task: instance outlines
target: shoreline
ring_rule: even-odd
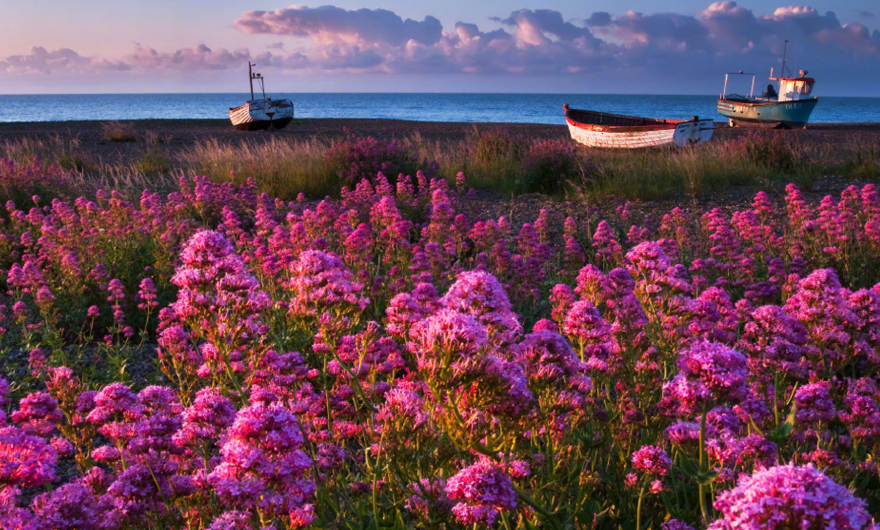
[[[99,120],[53,120],[21,121],[0,121],[0,128],[8,128],[18,126],[30,127],[44,125],[88,125],[112,122],[122,122],[138,124],[170,124],[198,123],[206,125],[219,126],[231,125],[228,118],[133,118],[129,119]],[[464,121],[426,120],[415,120],[395,118],[363,118],[341,117],[302,118],[294,117],[293,123],[336,122],[342,122],[347,121],[359,123],[378,122],[391,122],[402,124],[481,125],[554,126],[564,126],[564,123],[520,122]],[[809,122],[808,130],[814,128],[841,128],[880,127],[880,121],[876,122]],[[715,123],[719,125],[726,125],[727,120],[715,119]]]

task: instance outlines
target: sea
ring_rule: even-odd
[[[705,95],[525,94],[453,93],[278,93],[270,96],[293,100],[296,118],[372,118],[448,122],[475,122],[564,124],[562,105],[568,102],[572,107],[628,115],[685,120],[697,116],[724,120],[716,111],[716,96]],[[206,93],[200,94],[8,95],[0,95],[0,122],[166,119],[225,119],[229,108],[243,104],[248,95],[239,93]],[[852,97],[821,97],[810,119],[811,123],[857,123],[880,122],[880,98]]]

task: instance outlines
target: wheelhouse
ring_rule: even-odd
[[[796,78],[774,77],[771,69],[770,81],[778,81],[779,85],[778,96],[778,101],[795,101],[803,99],[808,99],[815,83],[815,79],[810,77],[806,77],[807,71],[803,70],[799,71],[800,77]]]

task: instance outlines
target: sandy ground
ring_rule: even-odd
[[[331,139],[342,135],[346,129],[358,135],[371,135],[378,138],[403,138],[417,134],[430,141],[461,141],[472,131],[502,128],[514,134],[537,138],[565,138],[569,135],[565,125],[528,124],[424,122],[375,119],[297,119],[284,129],[273,131],[240,132],[233,129],[227,120],[141,120],[130,122],[141,140],[149,133],[159,138],[172,154],[189,146],[202,139],[213,138],[229,142],[243,140],[261,142],[274,137],[306,140],[313,138]],[[51,137],[76,138],[82,150],[107,162],[126,161],[143,154],[143,142],[109,142],[104,139],[103,122],[92,121],[63,122],[0,123],[0,143],[27,137],[46,139]],[[829,148],[854,141],[880,142],[880,123],[866,124],[812,124],[805,130],[773,131],[757,131],[757,134],[782,134],[808,144],[814,144]],[[726,141],[754,131],[727,127],[719,121],[713,142]]]

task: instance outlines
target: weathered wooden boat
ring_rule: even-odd
[[[778,82],[778,91],[771,82],[765,91],[759,96],[754,95],[755,75],[741,71],[726,74],[724,88],[717,104],[718,113],[728,118],[730,126],[769,128],[806,128],[810,116],[818,101],[818,97],[810,95],[816,79],[807,76],[808,71],[800,70],[799,77],[786,76],[785,55],[784,51],[781,77],[774,77],[772,67],[769,80]],[[733,76],[752,76],[751,87],[749,95],[727,94],[729,78]]]
[[[294,114],[294,105],[289,99],[277,99],[267,98],[265,93],[264,78],[261,74],[253,72],[253,67],[257,65],[249,63],[249,74],[251,99],[239,107],[230,108],[229,113],[230,120],[236,129],[247,131],[269,129],[282,129],[292,121]],[[254,79],[259,82],[263,97],[257,100],[254,95]]]
[[[659,146],[673,144],[678,146],[697,145],[704,143],[712,137],[714,130],[713,120],[699,118],[695,116],[690,120],[669,120],[627,116],[586,110],[573,109],[564,103],[565,116],[572,139],[579,143],[591,147],[614,148],[635,148]]]

